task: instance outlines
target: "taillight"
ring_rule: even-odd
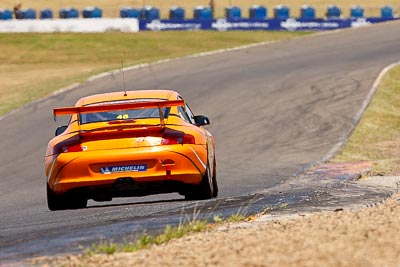
[[[178,139],[179,138],[171,137],[163,137],[161,143],[163,145],[168,145],[179,144]]]
[[[83,149],[81,145],[82,144],[76,144],[74,145],[66,146],[62,147],[62,151],[65,153],[72,152],[79,152],[83,151]]]
[[[195,144],[195,140],[194,136],[189,134],[185,134],[183,138],[183,144]]]
[[[183,144],[195,144],[195,139],[193,135],[187,134],[183,134],[178,136],[176,135],[164,135],[161,142],[162,145],[166,145]]]
[[[62,141],[54,146],[54,149],[53,154],[57,155],[58,154],[72,152],[79,152],[84,151],[88,148],[86,146],[82,146],[80,137],[78,136],[80,135],[75,135],[77,136],[72,136],[72,137]]]

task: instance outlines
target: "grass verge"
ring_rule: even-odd
[[[173,226],[167,225],[162,233],[154,235],[151,235],[145,232],[135,241],[127,241],[120,243],[112,241],[101,241],[98,243],[93,244],[84,250],[84,256],[90,257],[96,254],[106,254],[111,255],[120,252],[134,252],[148,247],[152,245],[158,245],[166,243],[174,239],[181,238],[189,234],[206,231],[218,225],[225,223],[235,223],[245,221],[246,219],[245,215],[238,212],[226,218],[216,215],[213,218],[213,224],[210,224],[208,219],[199,219],[198,217],[199,213],[196,213],[193,218],[183,223],[181,223],[177,226]]]
[[[348,142],[341,151],[338,156],[333,159],[333,162],[373,161],[373,168],[370,175],[399,175],[400,171],[400,96],[399,92],[400,84],[400,65],[389,71],[385,76],[379,88],[359,123],[350,138]]]
[[[184,224],[174,227],[167,225],[163,232],[157,235],[151,235],[144,232],[139,238],[139,239],[133,242],[129,242],[119,243],[111,241],[101,241],[97,244],[92,244],[89,248],[85,249],[85,255],[90,256],[101,253],[110,255],[119,252],[133,252],[142,249],[146,248],[152,245],[158,245],[163,244],[173,239],[180,238],[190,233],[193,233],[205,231],[209,226],[207,220],[197,220],[190,223]]]
[[[46,34],[0,34],[0,70],[0,116],[27,103],[46,96],[60,88],[64,87],[76,82],[80,82],[97,73],[120,68],[121,55],[124,60],[124,65],[127,66],[169,58],[179,57],[201,52],[233,47],[260,42],[284,40],[308,33],[266,32],[209,32],[148,32],[142,32],[133,34],[119,33],[115,32],[98,34],[78,34],[68,33]]]

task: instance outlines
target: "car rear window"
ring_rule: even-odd
[[[158,108],[144,108],[142,109],[136,109],[122,110],[103,112],[92,113],[80,114],[80,124],[83,124],[99,122],[103,122],[119,120],[142,119],[160,118],[160,116]],[[86,106],[95,106],[102,105],[119,104],[132,103],[143,102],[160,101],[164,101],[167,99],[134,99],[130,100],[95,103]],[[162,111],[165,118],[167,118],[169,114],[170,108],[162,108]]]

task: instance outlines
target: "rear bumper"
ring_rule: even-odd
[[[46,159],[46,170],[47,180],[50,187],[56,194],[61,194],[73,190],[81,188],[92,189],[106,189],[113,190],[117,192],[128,191],[136,191],[135,195],[141,195],[140,190],[149,191],[149,194],[153,194],[164,189],[168,192],[173,192],[178,190],[184,185],[194,185],[199,184],[205,172],[207,161],[207,152],[205,147],[200,145],[172,145],[166,146],[148,147],[125,149],[93,151],[62,153],[52,163],[50,159]],[[101,168],[117,166],[121,166],[144,165],[147,167],[146,171],[127,171],[107,173],[102,173]],[[126,190],[121,189],[115,190],[115,181],[126,178],[133,180],[135,187],[127,187]],[[164,164],[166,160],[175,162],[168,167]]]

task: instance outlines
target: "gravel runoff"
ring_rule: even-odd
[[[72,256],[53,259],[50,264],[39,260],[41,266],[175,266],[346,266],[400,266],[400,193],[396,193],[381,203],[357,210],[343,210],[287,216],[277,218],[269,215],[264,215],[251,222],[218,226],[207,232],[194,234],[181,239],[173,240],[168,243],[133,253],[117,253],[113,255],[97,255],[92,257]],[[366,182],[372,185],[380,178],[373,178]]]

